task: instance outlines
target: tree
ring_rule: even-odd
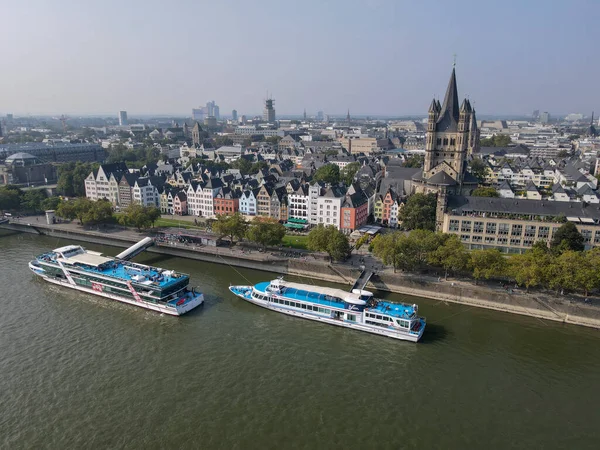
[[[557,157],[560,158],[566,158],[569,154],[568,150],[564,149],[562,149],[557,153]]]
[[[76,217],[82,225],[84,224],[86,219],[90,217],[89,214],[94,205],[93,201],[85,197],[80,197],[75,200],[74,201],[75,215]]]
[[[475,157],[470,161],[469,166],[469,170],[472,175],[480,181],[478,182],[483,182],[486,178],[488,171],[488,166],[481,158]]]
[[[119,223],[125,226],[131,226],[136,227],[138,231],[149,228],[157,218],[154,215],[152,207],[145,207],[136,203],[132,203],[125,209],[119,217]]]
[[[340,176],[341,180],[348,186],[354,181],[354,178],[361,166],[359,162],[354,162],[345,166],[341,171]]]
[[[27,211],[33,212],[35,213],[39,212],[43,209],[42,206],[43,201],[45,200],[47,196],[45,191],[39,189],[35,190],[27,190],[23,195],[21,199],[21,208]]]
[[[570,222],[565,222],[554,234],[551,243],[551,248],[555,249],[559,251],[564,250],[583,251],[585,247],[584,243],[584,239],[574,223]]]
[[[93,205],[88,209],[86,211],[83,217],[84,222],[89,224],[92,223],[96,224],[103,223],[108,223],[113,221],[113,209],[112,205],[107,199],[102,199],[91,203]]]
[[[56,210],[60,204],[62,202],[61,201],[60,197],[54,196],[46,198],[42,203],[41,206],[44,211],[51,210]]]
[[[161,218],[161,210],[158,208],[154,206],[148,206],[150,207],[146,207],[146,212],[150,221],[152,225],[153,228],[154,226],[156,221]]]
[[[266,142],[272,145],[278,145],[280,140],[283,138],[280,136],[271,136],[266,138]]]
[[[568,136],[568,139],[571,141],[575,141],[579,139],[580,139],[580,135],[578,134],[572,134]]]
[[[479,187],[472,191],[471,196],[480,197],[499,197],[499,194],[497,190],[493,187]]]
[[[507,266],[507,261],[498,249],[485,249],[483,250],[475,250],[470,253],[470,266],[473,272],[473,276],[476,280],[493,278],[502,276],[506,274]]]
[[[342,260],[346,258],[350,252],[350,246],[347,236],[342,232],[332,225],[326,227],[320,224],[309,233],[307,241],[307,248],[313,251],[323,251],[329,254],[330,260]]]
[[[501,135],[493,135],[492,137],[479,140],[482,147],[507,147],[512,141],[509,135],[499,134]]]
[[[237,212],[232,215],[220,215],[212,225],[212,231],[220,235],[220,238],[227,236],[230,238],[231,243],[234,243],[234,238],[243,239],[249,226],[241,213]]]
[[[58,206],[56,210],[56,215],[65,219],[72,220],[77,217],[75,206],[75,202],[72,200],[68,201],[62,201]]]
[[[542,266],[536,258],[533,252],[527,252],[523,254],[515,254],[510,258],[508,266],[508,274],[520,285],[525,285],[527,292],[530,287],[534,287],[543,284],[545,277],[545,273]]]
[[[20,206],[21,198],[19,189],[14,189],[10,186],[5,186],[0,188],[0,210],[4,211],[11,210],[18,210]]]
[[[430,256],[449,237],[440,233],[435,233],[428,230],[414,230],[408,234],[401,232],[388,233],[378,236],[373,240],[372,245],[374,255],[381,258],[385,265],[393,265],[394,271],[397,269],[408,271],[419,269],[427,263]]]
[[[325,164],[318,169],[313,176],[313,180],[318,182],[322,182],[334,184],[338,183],[340,179],[340,170],[338,166],[334,164]]]
[[[252,222],[248,228],[246,235],[246,238],[250,241],[260,244],[265,248],[269,245],[279,245],[285,235],[285,227],[275,219],[267,217],[257,217]]]
[[[231,165],[232,168],[237,169],[239,170],[242,175],[247,175],[251,173],[253,165],[252,164],[248,159],[242,157],[234,161]]]
[[[429,230],[433,231],[435,229],[436,209],[436,203],[437,199],[435,194],[428,194],[416,193],[409,197],[404,207],[399,210],[399,219],[402,223],[402,227],[407,230],[418,229]]]
[[[443,267],[445,271],[445,279],[447,279],[448,273],[449,271],[456,272],[464,270],[467,268],[469,261],[469,255],[467,251],[457,235],[442,235],[444,238],[444,242],[429,254],[428,261],[431,265]]]
[[[97,164],[77,162],[75,163],[72,162],[63,164],[59,167],[58,172],[57,192],[62,195],[69,197],[85,196],[85,180],[92,171],[98,168]]]
[[[406,160],[403,164],[404,167],[413,168],[418,168],[423,167],[424,159],[424,157],[420,155],[414,155],[410,157],[406,159]]]

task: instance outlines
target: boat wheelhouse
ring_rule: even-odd
[[[188,289],[190,279],[188,275],[174,271],[132,262],[125,259],[107,257],[98,252],[87,250],[77,245],[68,245],[40,255],[28,265],[35,274],[52,283],[56,284],[171,315],[181,315],[202,304],[204,299],[202,293]],[[123,253],[139,251],[139,242]]]
[[[315,286],[285,281],[280,278],[269,282],[262,282],[252,286],[230,286],[231,292],[249,302],[282,313],[299,317],[399,339],[416,342],[422,337],[426,323],[426,318],[418,316],[418,305],[401,304],[375,299],[370,291],[354,289],[351,293],[340,289]]]

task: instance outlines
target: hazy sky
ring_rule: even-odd
[[[0,40],[2,47],[0,70],[0,112],[20,114],[115,114],[125,108],[130,115],[157,113],[191,115],[191,108],[215,99],[224,116],[236,108],[240,114],[260,113],[266,92],[272,93],[278,114],[315,114],[319,109],[330,114],[376,114],[388,115],[425,114],[433,95],[443,97],[452,66],[453,54],[457,54],[457,77],[460,97],[468,96],[480,114],[529,114],[535,109],[564,113],[600,111],[600,61],[597,50],[600,40],[600,0],[455,0],[451,1],[403,0],[159,0],[106,0],[94,2],[75,0],[0,0]]]

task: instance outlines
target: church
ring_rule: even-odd
[[[445,194],[468,194],[477,187],[477,179],[467,172],[467,166],[470,156],[479,150],[479,133],[475,111],[466,97],[459,107],[455,68],[453,68],[443,103],[441,106],[439,100],[433,99],[429,108],[426,137],[426,150],[423,170],[413,176],[412,181],[415,192],[428,193],[439,193],[443,190]]]

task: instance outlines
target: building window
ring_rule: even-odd
[[[467,221],[463,220],[461,224],[461,231],[464,232],[470,232],[471,230],[471,221]]]
[[[490,222],[489,221],[486,225],[486,234],[495,234],[496,232],[496,223]]]

